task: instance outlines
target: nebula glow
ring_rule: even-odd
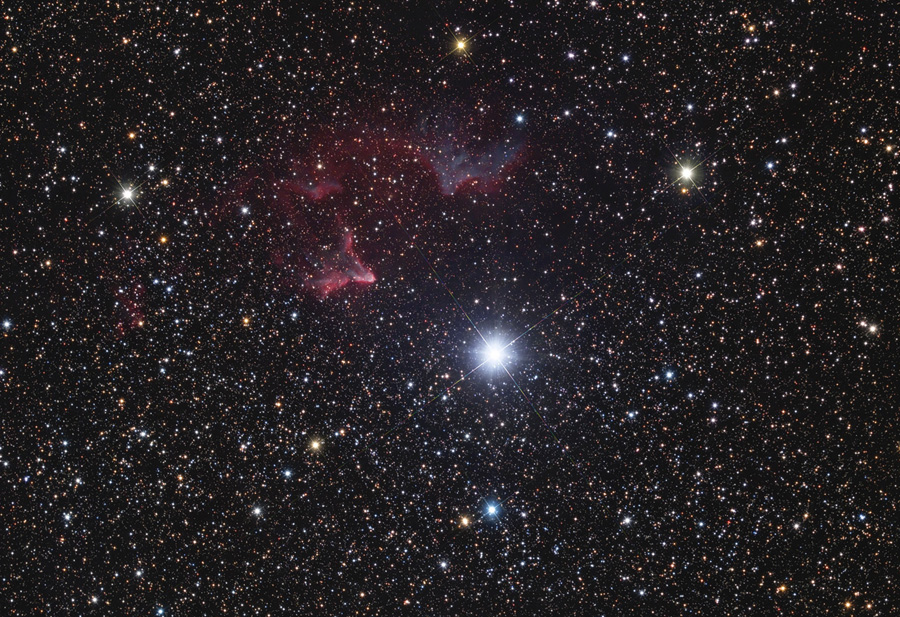
[[[307,285],[325,297],[351,283],[368,284],[375,282],[375,275],[367,266],[362,263],[353,250],[353,236],[348,233],[343,238],[338,248],[323,254],[317,273],[308,281]]]

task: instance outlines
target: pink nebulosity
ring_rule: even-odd
[[[376,280],[372,271],[360,261],[353,249],[353,237],[349,233],[344,236],[340,247],[323,255],[320,262],[318,274],[308,281],[307,285],[318,292],[324,297],[350,283],[371,284]]]
[[[134,329],[143,326],[145,318],[144,301],[145,289],[140,283],[135,283],[119,288],[115,294],[118,304],[121,309],[120,317],[116,325],[117,332],[121,336]]]
[[[335,180],[331,179],[327,179],[323,181],[301,189],[301,191],[313,200],[320,200],[334,193],[340,192],[342,189],[341,185]]]
[[[499,191],[516,166],[521,165],[527,153],[525,134],[508,126],[508,119],[473,112],[467,105],[457,104],[447,114],[442,109],[423,116],[414,125],[362,126],[351,129],[322,127],[311,131],[308,137],[287,148],[280,144],[272,156],[244,166],[244,176],[217,210],[220,221],[228,225],[251,218],[265,236],[270,262],[289,289],[298,285],[324,298],[352,283],[367,285],[375,282],[375,276],[353,251],[353,237],[348,233],[325,252],[320,248],[336,229],[358,229],[373,217],[386,215],[404,221],[425,216],[422,205],[436,202],[453,195]]]

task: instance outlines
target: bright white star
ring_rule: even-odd
[[[506,359],[507,355],[504,347],[496,343],[488,343],[485,352],[486,361],[490,364],[494,366],[502,365],[503,361]]]

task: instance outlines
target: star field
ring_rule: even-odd
[[[51,2],[3,4],[0,49],[0,231],[3,237],[0,276],[0,492],[0,610],[10,615],[893,615],[899,602],[897,327],[898,41],[900,14],[890,3],[546,2],[245,3],[223,2]]]

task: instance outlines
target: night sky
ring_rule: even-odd
[[[900,423],[898,419],[898,214],[900,9],[890,2],[417,2],[57,2],[4,2],[0,62],[0,291],[0,612],[12,615],[429,615],[659,615],[896,615],[900,601]]]

